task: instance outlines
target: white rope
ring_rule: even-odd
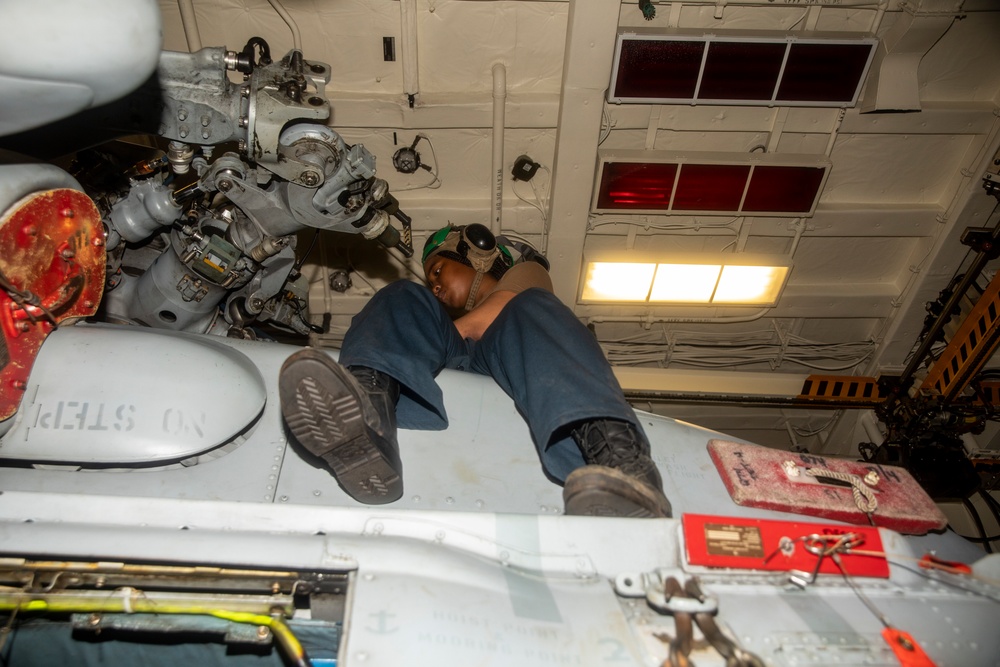
[[[878,508],[878,502],[874,493],[863,481],[859,476],[847,473],[818,468],[807,468],[804,473],[814,478],[825,477],[845,482],[851,484],[854,500],[859,510],[866,514],[872,514]]]

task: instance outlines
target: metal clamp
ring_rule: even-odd
[[[675,591],[667,582],[676,582],[675,578],[667,575],[662,569],[648,573],[618,575],[615,580],[615,591],[624,597],[645,597],[649,605],[658,612],[672,615],[677,613],[688,614],[715,614],[718,610],[718,602],[716,598],[702,594],[690,596],[678,587]]]
[[[727,667],[764,667],[763,661],[757,656],[741,648],[733,637],[726,635],[714,619],[718,610],[718,602],[716,598],[704,594],[696,578],[690,578],[682,586],[677,577],[670,575],[669,571],[660,570],[649,573],[619,575],[615,580],[615,589],[618,594],[628,597],[645,597],[653,609],[674,616],[675,630],[673,638],[662,634],[653,635],[669,645],[669,656],[663,664],[675,667],[691,665],[688,657],[694,647],[694,625],[699,628],[707,641],[723,658]]]

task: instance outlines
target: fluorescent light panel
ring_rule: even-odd
[[[581,298],[583,302],[706,304],[717,305],[775,305],[790,272],[790,265],[780,258],[771,260],[771,264],[750,264],[747,255],[734,255],[731,259],[702,263],[685,261],[643,262],[615,262],[593,261],[588,262]]]
[[[583,300],[622,302],[645,302],[649,296],[650,286],[657,268],[656,263],[633,263],[593,262],[588,265],[583,296]]]

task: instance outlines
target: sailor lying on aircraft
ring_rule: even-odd
[[[308,348],[293,354],[281,368],[280,390],[283,415],[292,433],[304,447],[324,460],[346,492],[363,503],[378,504],[396,501],[403,494],[402,469],[396,435],[397,424],[405,429],[442,430],[449,425],[435,377],[445,367],[492,376],[525,417],[547,475],[562,483],[566,514],[647,517],[668,517],[671,511],[644,432],[593,335],[552,292],[552,283],[542,262],[526,260],[527,252],[518,263],[483,224],[444,228],[429,237],[423,249],[423,266],[430,289],[411,281],[399,281],[379,290],[352,322],[337,363],[324,353]]]

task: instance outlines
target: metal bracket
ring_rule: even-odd
[[[660,569],[649,573],[622,573],[615,578],[615,592],[624,597],[645,597],[649,605],[659,612],[672,615],[676,613],[695,614],[715,614],[718,610],[718,600],[710,595],[698,598],[676,595],[666,595],[666,580],[673,575],[667,570]]]

